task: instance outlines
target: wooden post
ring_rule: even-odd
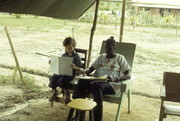
[[[99,0],[96,0],[96,5],[94,17],[93,25],[91,29],[90,39],[89,44],[89,50],[87,63],[87,67],[89,67],[91,54],[92,49],[92,45],[94,33],[96,28],[96,26],[98,15],[98,14]]]
[[[176,19],[176,37],[178,34],[178,19]],[[175,17],[177,17],[176,15]]]
[[[14,69],[13,78],[13,85],[15,83],[15,79],[17,71],[17,65]]]
[[[4,27],[6,34],[7,35],[10,46],[15,60],[17,68],[18,69],[21,81],[25,84],[23,80],[22,72],[20,66],[15,52],[14,49],[10,36],[8,32],[8,31],[7,27]]]
[[[134,6],[133,19],[133,29],[135,29],[136,23],[136,19],[135,19],[137,15],[138,9],[138,0],[137,1],[135,6]]]
[[[122,42],[123,34],[124,24],[125,14],[126,4],[126,0],[123,0],[122,11],[121,16],[121,20],[120,33],[119,42]]]
[[[74,28],[72,28],[72,38],[74,38]]]

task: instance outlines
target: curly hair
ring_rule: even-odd
[[[71,37],[66,37],[63,42],[63,46],[65,47],[72,44],[75,48],[76,47],[76,43],[77,44],[75,40],[76,39],[74,39]]]

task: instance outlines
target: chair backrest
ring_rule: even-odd
[[[131,71],[132,69],[134,58],[136,48],[136,44],[132,43],[128,43],[120,42],[122,43],[116,42],[116,45],[115,52],[120,54],[124,56],[126,59],[128,63],[131,68]],[[105,53],[105,41],[103,41],[102,44],[101,48],[100,53]]]
[[[86,64],[87,54],[87,50],[78,48],[75,48],[75,51],[79,54],[81,58],[81,62],[83,66],[84,70],[86,68]]]
[[[180,73],[168,72],[164,72],[163,81],[163,85],[165,85],[166,93],[166,97],[164,99],[165,101],[180,102]]]

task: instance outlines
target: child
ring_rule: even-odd
[[[65,38],[63,42],[63,46],[65,47],[65,53],[61,55],[63,56],[61,57],[71,57],[73,58],[73,62],[71,66],[71,67],[73,70],[73,76],[69,76],[59,75],[55,74],[48,79],[50,80],[49,87],[51,87],[52,88],[54,92],[53,91],[53,95],[49,98],[49,101],[53,102],[52,101],[57,99],[57,92],[56,88],[58,87],[62,88],[62,92],[63,91],[65,95],[65,97],[64,101],[66,105],[70,100],[70,92],[69,94],[68,89],[72,88],[72,84],[70,83],[69,82],[73,80],[75,76],[76,72],[82,70],[82,66],[80,57],[76,52],[74,49],[75,49],[76,45],[76,43],[74,39],[70,37],[66,37],[68,38]]]

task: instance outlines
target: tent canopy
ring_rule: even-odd
[[[56,18],[65,19],[76,19],[79,17],[86,11],[94,4],[95,0],[0,0],[0,12],[4,12],[22,14],[32,14],[36,15],[45,16]]]

